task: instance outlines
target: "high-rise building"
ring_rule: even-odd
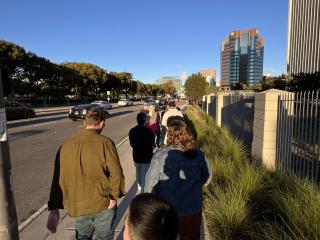
[[[214,69],[209,69],[205,70],[200,70],[199,73],[206,78],[206,80],[210,86],[215,86],[216,84],[216,70]]]
[[[289,75],[301,73],[312,73],[320,71],[320,0],[289,0],[288,34],[287,49],[287,74]]]
[[[264,40],[259,34],[258,30],[254,29],[248,30],[237,30],[232,32],[223,42],[221,46],[221,87],[224,88],[227,86],[234,86],[239,83],[245,83],[243,84],[253,85],[258,83],[262,81],[263,75],[263,66],[264,44]]]

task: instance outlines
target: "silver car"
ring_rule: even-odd
[[[118,106],[133,106],[133,101],[132,101],[129,99],[120,99],[118,102]]]
[[[112,107],[112,105],[107,101],[95,101],[90,104],[93,104],[97,105],[99,106],[106,110],[110,110]]]

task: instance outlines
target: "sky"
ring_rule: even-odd
[[[213,68],[217,69],[217,79],[220,79],[220,44],[233,30],[257,28],[265,41],[264,72],[268,72],[274,75],[279,75],[285,72],[288,13],[288,0],[166,0],[34,0],[0,0],[0,39],[15,43],[34,53],[55,63],[68,62],[89,62],[97,65],[109,71],[127,71],[133,73],[135,79],[147,83],[154,83],[156,79],[165,76],[180,76],[184,70],[188,75],[203,69]]]

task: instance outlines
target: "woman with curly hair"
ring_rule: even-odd
[[[162,197],[170,202],[174,207],[179,215],[180,223],[179,233],[181,240],[196,240],[200,239],[200,229],[203,197],[202,190],[202,186],[208,183],[211,178],[211,172],[203,152],[197,148],[195,140],[192,134],[185,123],[176,119],[168,126],[167,145],[156,152],[151,161],[151,164],[146,176],[144,192],[151,192]]]

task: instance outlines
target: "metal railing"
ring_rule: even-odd
[[[277,142],[276,153],[277,167],[283,170],[292,172],[303,178],[307,178],[318,184],[320,183],[320,111],[320,95],[319,91],[311,91],[307,92],[289,93],[278,96]]]
[[[228,128],[232,134],[234,136],[241,140],[250,150],[251,148],[253,137],[253,133],[254,111],[254,103],[255,99],[254,92],[250,94],[246,94],[228,95],[223,96],[223,107],[221,111],[222,115],[221,121],[222,125]]]

